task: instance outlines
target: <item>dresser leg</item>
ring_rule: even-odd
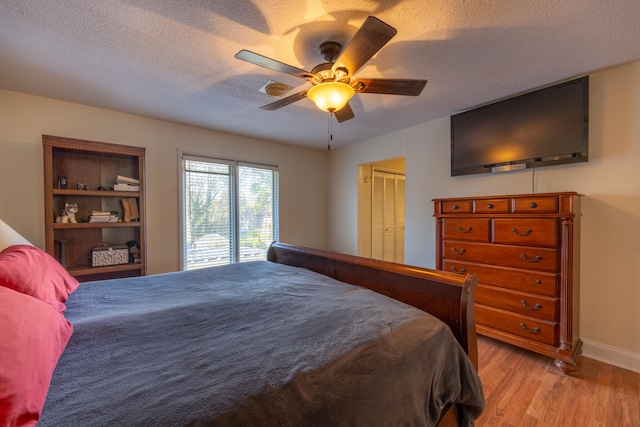
[[[556,367],[563,371],[564,373],[568,374],[572,374],[576,372],[577,370],[577,366],[575,362],[569,362],[558,359],[556,359],[554,363]]]
[[[577,372],[577,361],[579,357],[582,353],[582,347],[583,343],[579,338],[576,343],[570,359],[569,358],[563,359],[556,359],[554,363],[556,367],[557,367],[565,373],[570,374]]]

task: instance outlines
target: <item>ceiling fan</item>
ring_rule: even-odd
[[[348,102],[355,93],[371,93],[416,96],[420,94],[428,80],[394,79],[375,79],[359,78],[352,80],[356,72],[397,34],[397,30],[375,17],[369,16],[343,51],[341,43],[330,41],[320,44],[320,53],[327,62],[318,65],[309,72],[247,50],[242,50],[236,54],[235,58],[269,69],[298,77],[311,83],[313,87],[261,107],[265,110],[275,110],[307,97],[313,101],[319,108],[335,115],[339,123],[353,118],[354,114]]]

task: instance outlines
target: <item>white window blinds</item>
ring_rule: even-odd
[[[275,167],[183,155],[184,193],[183,202],[184,222],[183,226],[184,246],[184,266],[186,270],[266,258],[266,252],[270,243],[279,238],[278,215],[278,171]]]

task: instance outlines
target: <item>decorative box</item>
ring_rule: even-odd
[[[92,267],[126,264],[129,262],[129,249],[127,245],[114,245],[102,244],[92,248],[91,253],[91,263]]]

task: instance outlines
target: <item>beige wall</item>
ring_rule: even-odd
[[[12,92],[0,90],[0,217],[37,246],[44,247],[44,207],[42,134],[47,134],[146,147],[147,234],[149,274],[179,270],[179,236],[178,151],[221,158],[278,165],[280,172],[280,208],[281,222],[280,241],[320,248],[326,248],[326,184],[327,152],[305,149],[122,113]]]
[[[405,263],[433,268],[435,264],[435,226],[431,199],[442,197],[531,193],[533,180],[536,192],[575,191],[584,194],[581,242],[581,337],[585,343],[584,354],[640,372],[640,209],[640,61],[592,74],[590,85],[590,161],[586,163],[542,168],[514,172],[454,178],[450,176],[449,155],[450,134],[448,117],[433,121],[341,149],[331,151],[329,159],[329,245],[332,250],[356,254],[358,249],[357,178],[359,165],[389,158],[406,157],[406,204]]]

